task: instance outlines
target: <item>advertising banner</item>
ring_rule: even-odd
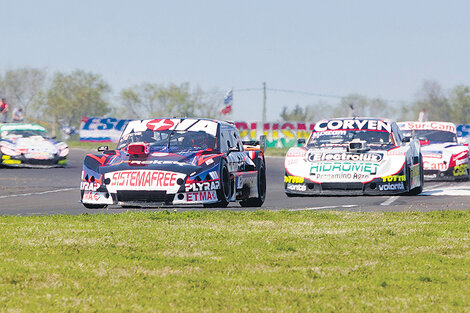
[[[314,123],[296,122],[284,122],[264,123],[255,121],[251,122],[237,121],[235,124],[239,131],[242,140],[258,140],[261,135],[266,135],[267,139],[267,147],[291,147],[297,145],[297,139],[302,138],[307,139],[314,126]],[[130,119],[123,119],[96,117],[83,117],[80,126],[80,140],[92,142],[117,142],[123,130]]]
[[[82,117],[81,121],[80,130],[80,141],[97,142],[118,142],[122,131],[130,120],[128,119],[105,118],[99,117]]]
[[[276,147],[280,148],[285,147],[297,146],[297,139],[302,138],[307,139],[314,128],[315,123],[295,122],[264,123],[264,125],[260,122],[235,122],[240,134],[242,140],[255,140],[259,139],[259,136],[264,135],[267,137],[267,147]]]

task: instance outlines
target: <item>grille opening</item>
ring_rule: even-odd
[[[167,196],[166,191],[119,191],[118,189],[117,193],[117,197],[118,201],[127,202],[133,201],[144,202],[167,202]]]
[[[322,190],[363,190],[363,184],[359,182],[359,183],[353,182],[355,183],[323,183],[321,184],[322,188]]]

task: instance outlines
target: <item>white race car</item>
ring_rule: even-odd
[[[427,180],[447,179],[466,180],[469,178],[468,162],[469,162],[469,150],[468,145],[458,143],[455,124],[447,122],[417,122],[410,121],[398,123],[398,125],[404,134],[419,139],[421,145],[421,149],[423,157],[424,175]]]
[[[12,167],[61,167],[66,165],[69,149],[66,143],[54,140],[48,136],[46,130],[43,126],[35,124],[19,123],[10,123],[6,124],[0,124],[0,165]]]
[[[307,142],[299,140],[305,146],[291,148],[287,153],[285,161],[285,193],[290,196],[333,194],[354,194],[358,195],[397,194],[407,193],[411,195],[419,194],[423,188],[422,158],[420,152],[420,146],[417,140],[403,136],[396,123],[386,119],[370,118],[340,118],[319,121],[315,126]]]

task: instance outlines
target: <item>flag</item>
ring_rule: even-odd
[[[224,98],[224,106],[220,111],[220,113],[225,115],[231,113],[232,109],[233,95],[232,89],[230,89],[227,93]]]

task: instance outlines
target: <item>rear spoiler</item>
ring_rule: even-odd
[[[245,150],[261,150],[264,152],[266,148],[266,137],[265,135],[261,135],[259,139],[260,140],[254,140],[242,141],[243,145]]]

